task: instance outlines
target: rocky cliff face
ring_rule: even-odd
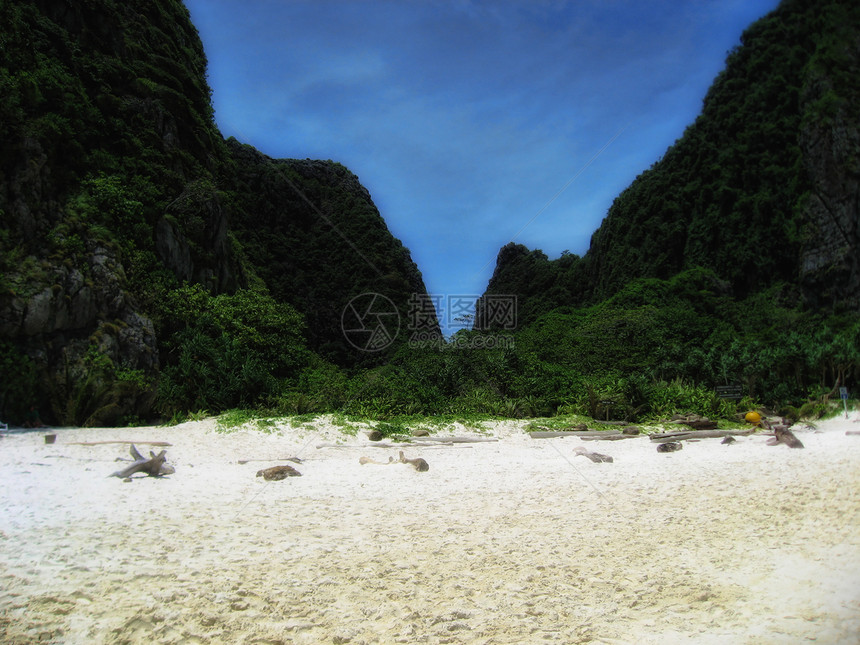
[[[363,293],[374,293],[386,297],[397,307],[402,321],[409,320],[408,304],[412,295],[427,293],[422,277],[409,252],[388,230],[369,193],[354,174],[338,163],[318,160],[274,160],[232,139],[227,142],[235,168],[230,180],[235,194],[243,196],[243,209],[235,211],[232,222],[236,237],[249,252],[248,262],[278,300],[290,303],[306,315],[310,348],[327,359],[343,366],[379,362],[386,355],[355,352],[341,331],[341,315],[350,301]]]
[[[148,271],[167,268],[177,280],[197,280],[216,290],[236,289],[243,277],[226,239],[227,219],[215,196],[190,192],[202,179],[211,177],[221,153],[211,118],[202,48],[184,6],[176,2],[77,5],[55,0],[3,4],[4,43],[0,111],[3,145],[0,154],[0,339],[6,373],[24,372],[25,392],[6,380],[0,390],[0,410],[5,418],[19,420],[26,401],[37,405],[47,420],[62,423],[114,423],[124,414],[147,414],[159,368],[156,330],[141,298]]]
[[[846,9],[833,16],[834,33],[831,40],[824,43],[810,66],[802,99],[804,111],[807,115],[800,133],[800,144],[803,151],[804,165],[813,187],[804,206],[804,215],[807,225],[800,272],[807,300],[815,306],[832,306],[836,304],[854,310],[860,309],[860,124],[857,117],[857,109],[860,93],[856,79],[860,78],[860,34],[857,27],[858,12]]]
[[[163,329],[174,328],[163,305],[167,295],[185,283],[202,285],[210,295],[229,294],[250,286],[299,306],[308,317],[321,312],[337,322],[348,292],[374,289],[377,274],[395,284],[398,299],[408,290],[423,292],[423,283],[406,250],[391,236],[356,177],[334,164],[289,163],[270,161],[238,144],[226,144],[215,126],[205,74],[206,58],[185,6],[178,0],[70,3],[63,0],[24,0],[0,5],[4,33],[0,45],[0,367],[0,419],[20,423],[28,406],[34,403],[48,422],[70,424],[113,424],[124,418],[148,416],[165,366]],[[297,194],[310,195],[338,225],[379,255],[375,268],[347,265],[339,234],[316,217]],[[319,349],[342,337],[339,326],[314,324],[313,346]],[[356,204],[370,215],[352,226],[348,219]],[[271,223],[284,234],[269,236],[260,228]],[[278,177],[293,176],[292,186]],[[258,210],[269,220],[256,219]]]

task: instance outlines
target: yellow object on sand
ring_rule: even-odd
[[[745,420],[752,424],[757,425],[761,423],[761,416],[758,412],[752,411],[745,414]]]

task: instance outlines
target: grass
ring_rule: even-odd
[[[243,409],[233,409],[218,415],[216,423],[216,432],[227,433],[237,431],[247,424],[253,423],[257,424],[257,422],[262,420],[259,412],[253,410]]]
[[[586,416],[575,414],[564,414],[560,416],[531,419],[526,428],[527,431],[534,431],[544,429],[559,431],[571,428],[583,423],[593,425],[598,422]]]
[[[182,423],[200,421],[210,416],[209,410],[201,409],[194,412],[176,412],[170,419],[163,423],[164,426],[174,426]],[[130,422],[128,425],[132,425]]]
[[[858,401],[849,399],[844,405],[841,398],[837,398],[835,399],[831,399],[825,409],[820,411],[819,416],[811,416],[810,419],[821,420],[825,420],[846,415],[846,410],[849,415],[856,409]]]
[[[225,433],[244,428],[252,428],[265,433],[276,433],[280,425],[287,425],[292,428],[307,431],[314,431],[317,420],[324,420],[337,428],[344,436],[355,437],[360,431],[375,428],[388,438],[394,439],[411,436],[419,429],[427,430],[431,434],[455,430],[460,427],[479,433],[489,433],[488,424],[513,421],[508,418],[482,413],[457,413],[427,416],[419,414],[397,415],[381,420],[373,416],[340,412],[330,414],[308,413],[277,417],[264,416],[264,412],[247,409],[233,409],[222,414],[217,418],[216,431]],[[585,423],[590,429],[611,431],[620,429],[619,424],[607,424],[583,415],[570,413],[551,417],[541,417],[524,420],[524,431],[549,430],[565,430]],[[644,434],[676,430],[678,425],[656,418],[634,423]],[[747,429],[749,425],[739,419],[717,419],[718,429],[725,430]],[[168,425],[199,419],[209,415],[204,409],[170,421]],[[831,401],[826,414],[819,418],[829,418],[843,414],[841,400]],[[856,402],[849,400],[849,408],[853,410]]]

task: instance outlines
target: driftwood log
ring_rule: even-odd
[[[711,430],[716,429],[718,425],[716,421],[705,419],[699,419],[690,421],[680,422],[680,423],[696,430]]]
[[[717,422],[697,414],[676,414],[671,417],[671,422],[678,424],[685,425],[695,430],[712,430],[717,428]]]
[[[574,449],[574,454],[586,457],[595,463],[613,463],[613,457],[599,453],[589,451],[583,447],[578,447]]]
[[[146,445],[160,447],[169,447],[173,445],[169,442],[159,441],[129,441],[118,440],[114,441],[106,441],[84,442],[69,442],[65,445],[75,445],[90,446],[112,444],[129,444],[133,446],[136,444]]]
[[[457,444],[468,444],[492,442],[497,442],[498,438],[484,437],[424,437],[400,441],[396,443],[384,442],[373,442],[366,444],[351,444],[321,443],[316,445],[316,449],[329,448],[359,448],[361,449],[370,447],[377,448],[396,448],[406,444],[417,447],[442,447]]]
[[[747,430],[700,430],[676,431],[661,433],[655,433],[649,436],[652,442],[659,443],[674,441],[679,441],[687,439],[716,438],[721,438],[729,436],[744,436],[749,435],[755,432],[755,427]]]
[[[360,457],[359,462],[362,465],[370,464],[381,465],[388,465],[402,463],[412,465],[418,472],[425,472],[429,470],[429,465],[427,461],[422,458],[416,458],[412,459],[406,458],[404,452],[400,451],[398,460],[396,460],[390,456],[387,462],[381,462],[365,456]]]
[[[175,468],[166,463],[166,453],[163,449],[158,455],[151,451],[149,459],[144,458],[137,450],[133,443],[130,448],[130,453],[135,462],[126,468],[111,474],[111,476],[115,476],[124,479],[130,479],[131,475],[141,471],[149,476],[158,477],[175,473]]]
[[[426,431],[418,430],[419,434],[408,436],[398,435],[397,441],[401,443],[422,443],[426,442],[451,443],[471,443],[494,442],[498,441],[498,439],[491,437],[459,436],[431,436],[424,434]],[[380,442],[384,437],[378,430],[373,430],[365,433],[370,441],[376,443]]]
[[[768,445],[777,445],[781,443],[796,449],[803,449],[805,445],[794,435],[786,424],[774,424],[766,419],[762,419],[762,425],[773,432],[773,438],[768,441]]]
[[[774,430],[774,438],[768,441],[768,445],[776,445],[781,443],[796,449],[802,449],[805,447],[800,440],[785,426],[776,426],[772,429]]]
[[[417,471],[421,472],[425,472],[429,470],[429,464],[422,458],[416,458],[412,459],[406,458],[404,452],[400,450],[399,455],[399,461],[402,463],[406,463],[412,465]]]
[[[369,457],[363,456],[358,460],[361,465],[371,464],[380,465],[389,465],[395,463],[398,463],[390,456],[387,462],[383,462],[377,461]]]
[[[571,431],[534,431],[528,433],[530,437],[534,439],[551,438],[578,437],[584,440],[616,440],[634,438],[640,435],[638,435],[620,432],[593,430],[575,430]]]
[[[323,443],[315,445],[317,449],[329,448],[350,449],[381,448],[399,448],[403,446],[403,443],[374,442],[367,444],[351,444]],[[453,443],[429,442],[410,442],[409,445],[413,447],[436,448],[444,448],[454,445]]]
[[[456,436],[440,436],[436,437],[432,436],[421,436],[415,439],[406,439],[407,443],[417,442],[444,443],[482,443],[497,442],[499,439],[492,437]]]

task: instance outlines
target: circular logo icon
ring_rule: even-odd
[[[400,316],[394,304],[389,298],[377,293],[365,293],[355,297],[347,304],[342,313],[341,322],[341,327],[345,337],[352,346],[362,351],[374,352],[382,350],[393,342],[399,330]]]

